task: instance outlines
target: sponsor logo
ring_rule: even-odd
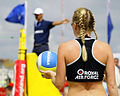
[[[50,56],[51,52],[48,52],[47,61],[47,65],[50,65]]]
[[[35,31],[35,34],[41,33],[45,32],[42,30],[39,30]]]
[[[98,78],[99,76],[98,71],[84,71],[83,69],[79,69],[77,72],[78,75],[74,78],[77,79],[100,79]]]
[[[20,76],[20,87],[19,85],[20,91],[20,96],[23,96],[24,88],[24,83],[25,75],[24,77],[25,73],[25,66],[26,68],[25,64],[21,64],[21,70],[19,78]]]

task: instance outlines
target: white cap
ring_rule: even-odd
[[[43,14],[43,9],[39,8],[36,8],[33,13],[34,14]]]

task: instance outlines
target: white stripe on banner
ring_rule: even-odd
[[[63,20],[65,18],[64,13],[64,0],[62,0],[61,3],[62,3],[61,6],[62,18]],[[62,34],[61,40],[61,44],[64,40],[64,33],[65,27],[63,23],[62,25],[62,31],[61,36]]]
[[[110,10],[110,0],[108,0],[107,7],[107,16],[109,14]]]

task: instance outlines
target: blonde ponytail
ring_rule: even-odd
[[[82,50],[82,58],[85,63],[87,60],[87,53],[85,45],[83,43]]]
[[[82,58],[85,63],[87,60],[87,51],[85,45],[85,29],[84,22],[85,24],[84,20],[86,17],[86,15],[82,14],[80,16],[78,27],[79,25],[80,34],[81,40],[83,44],[82,47]]]
[[[83,44],[82,47],[82,58],[84,62],[86,62],[88,58],[87,53],[86,47],[85,44],[85,38],[86,32],[87,32],[91,33],[93,30],[97,40],[97,35],[96,31],[94,27],[95,27],[95,19],[91,11],[85,8],[78,8],[74,13],[72,20],[73,24],[75,22],[77,25],[79,29],[79,33],[77,33],[80,37]]]
[[[80,29],[80,35],[82,43],[83,43],[82,48],[82,58],[85,63],[87,60],[87,51],[85,45],[85,33],[84,35],[85,32],[84,27]]]

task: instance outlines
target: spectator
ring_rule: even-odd
[[[120,85],[120,76],[119,63],[119,59],[118,58],[114,58],[115,69],[115,73],[116,83],[119,88]]]
[[[6,93],[7,96],[11,96],[12,94],[12,87],[8,85],[5,89]]]
[[[119,69],[120,71],[119,59],[118,58],[114,58],[114,62],[115,64]]]

